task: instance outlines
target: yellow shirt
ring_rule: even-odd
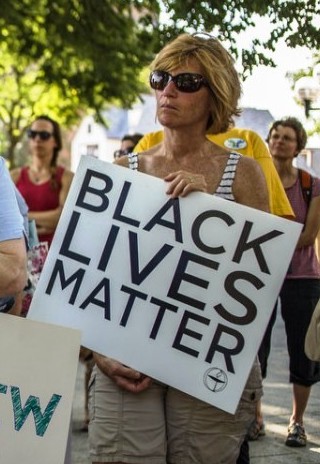
[[[259,135],[252,130],[239,128],[233,128],[228,131],[220,134],[207,134],[209,140],[231,151],[235,151],[244,155],[255,159],[260,165],[264,173],[266,179],[269,195],[270,211],[274,214],[279,216],[294,217],[294,214],[280,179],[274,165],[273,161],[266,145]],[[142,152],[163,141],[163,131],[158,131],[147,134],[139,141],[134,150],[136,152]]]

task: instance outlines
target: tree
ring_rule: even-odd
[[[67,98],[62,98],[61,90],[56,84],[48,85],[43,78],[43,73],[39,67],[33,63],[29,63],[27,58],[23,57],[19,57],[7,51],[6,44],[2,43],[0,46],[1,60],[0,67],[0,124],[2,127],[1,153],[5,155],[11,168],[15,166],[15,149],[17,145],[22,139],[26,128],[35,116],[41,114],[47,114],[55,118],[63,125],[69,126],[74,122],[78,122],[80,115],[80,102],[76,95],[71,93]]]
[[[236,57],[240,52],[245,74],[258,64],[272,64],[271,58],[266,55],[266,50],[272,51],[281,38],[285,39],[288,45],[294,47],[299,45],[311,48],[320,48],[319,27],[315,20],[320,13],[319,0],[280,0],[276,1],[246,0],[214,0],[208,1],[184,0],[49,0],[12,0],[3,4],[0,13],[0,39],[8,42],[8,47],[20,55],[36,61],[41,60],[43,73],[48,83],[57,83],[63,91],[71,87],[78,93],[79,100],[98,110],[108,101],[118,101],[124,106],[130,106],[143,88],[139,75],[141,68],[149,63],[154,53],[167,41],[183,31],[213,31],[230,44],[230,49]],[[254,24],[258,16],[268,18],[273,27],[269,38],[262,40],[257,37],[247,49],[242,49],[237,41],[239,33]]]
[[[170,13],[170,19],[166,25],[160,26],[161,34],[161,42],[165,41],[167,37],[191,28],[200,31],[214,31],[217,37],[229,43],[232,54],[237,58],[241,54],[244,75],[249,74],[254,67],[260,65],[274,65],[270,52],[274,51],[279,40],[284,39],[289,47],[305,46],[311,49],[319,49],[320,42],[319,27],[319,21],[320,5],[318,0],[280,0],[276,1],[250,0],[213,0],[209,1],[185,0],[166,0],[162,2]],[[249,48],[243,48],[238,40],[239,33],[256,24],[257,18],[266,18],[272,27],[269,36],[265,40],[258,37],[254,38]]]
[[[48,84],[57,83],[63,94],[67,94],[71,88],[86,105],[99,111],[108,102],[119,102],[124,106],[130,106],[144,87],[139,79],[140,70],[152,57],[152,47],[151,33],[146,31],[133,15],[131,4],[135,2],[108,0],[57,0],[53,1],[43,0],[14,0],[5,4],[0,13],[0,39],[6,42],[9,50],[20,56],[24,56],[36,63],[40,63],[44,77]],[[146,19],[149,26],[150,20]]]
[[[213,0],[209,1],[185,0],[12,0],[2,3],[0,13],[0,43],[5,44],[16,65],[25,62],[27,70],[34,65],[39,73],[37,78],[49,89],[53,87],[61,100],[66,102],[74,97],[80,106],[92,109],[101,121],[101,111],[108,104],[115,103],[128,108],[146,88],[146,83],[140,77],[141,70],[151,61],[155,52],[169,40],[184,31],[209,31],[228,44],[233,55],[242,59],[243,75],[247,75],[255,65],[273,65],[271,54],[280,39],[284,39],[290,47],[306,46],[312,49],[320,49],[319,26],[316,22],[320,9],[318,0],[275,0],[271,1],[251,0]],[[255,24],[258,17],[268,18],[271,28],[270,36],[263,40],[257,37],[244,49],[239,41],[239,34]],[[22,79],[24,71],[20,70],[17,76]],[[33,84],[29,82],[29,87],[33,89]],[[0,101],[0,110],[3,105]]]

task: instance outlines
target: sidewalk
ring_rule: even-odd
[[[250,442],[250,448],[251,464],[296,464],[300,463],[303,464],[320,463],[320,383],[316,384],[312,389],[304,419],[308,441],[307,448],[291,448],[284,445],[287,434],[287,429],[289,417],[291,413],[291,386],[288,382],[288,360],[284,327],[282,319],[278,316],[272,338],[272,349],[268,367],[268,374],[264,384],[263,411],[266,428],[266,436],[261,438],[255,442]]]
[[[309,401],[305,417],[305,426],[308,439],[308,444],[306,448],[290,448],[284,445],[291,408],[291,387],[288,383],[288,361],[284,328],[282,320],[278,317],[273,333],[271,354],[269,359],[268,376],[264,383],[263,411],[266,429],[266,435],[258,440],[250,443],[251,464],[310,464],[315,463],[320,464],[320,383],[314,386]],[[88,451],[87,434],[81,430],[83,418],[84,393],[83,382],[84,369],[82,365],[79,365],[73,411],[72,464],[90,464],[88,457]]]

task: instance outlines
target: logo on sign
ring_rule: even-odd
[[[222,391],[226,388],[228,381],[227,375],[226,374],[222,369],[218,368],[210,368],[205,372],[203,381],[206,387],[207,388],[211,391],[216,393]]]

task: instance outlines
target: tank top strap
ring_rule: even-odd
[[[221,178],[220,183],[215,193],[216,196],[232,201],[236,201],[233,194],[232,187],[236,172],[238,162],[242,155],[236,152],[231,152],[228,159],[226,164],[225,169]]]

